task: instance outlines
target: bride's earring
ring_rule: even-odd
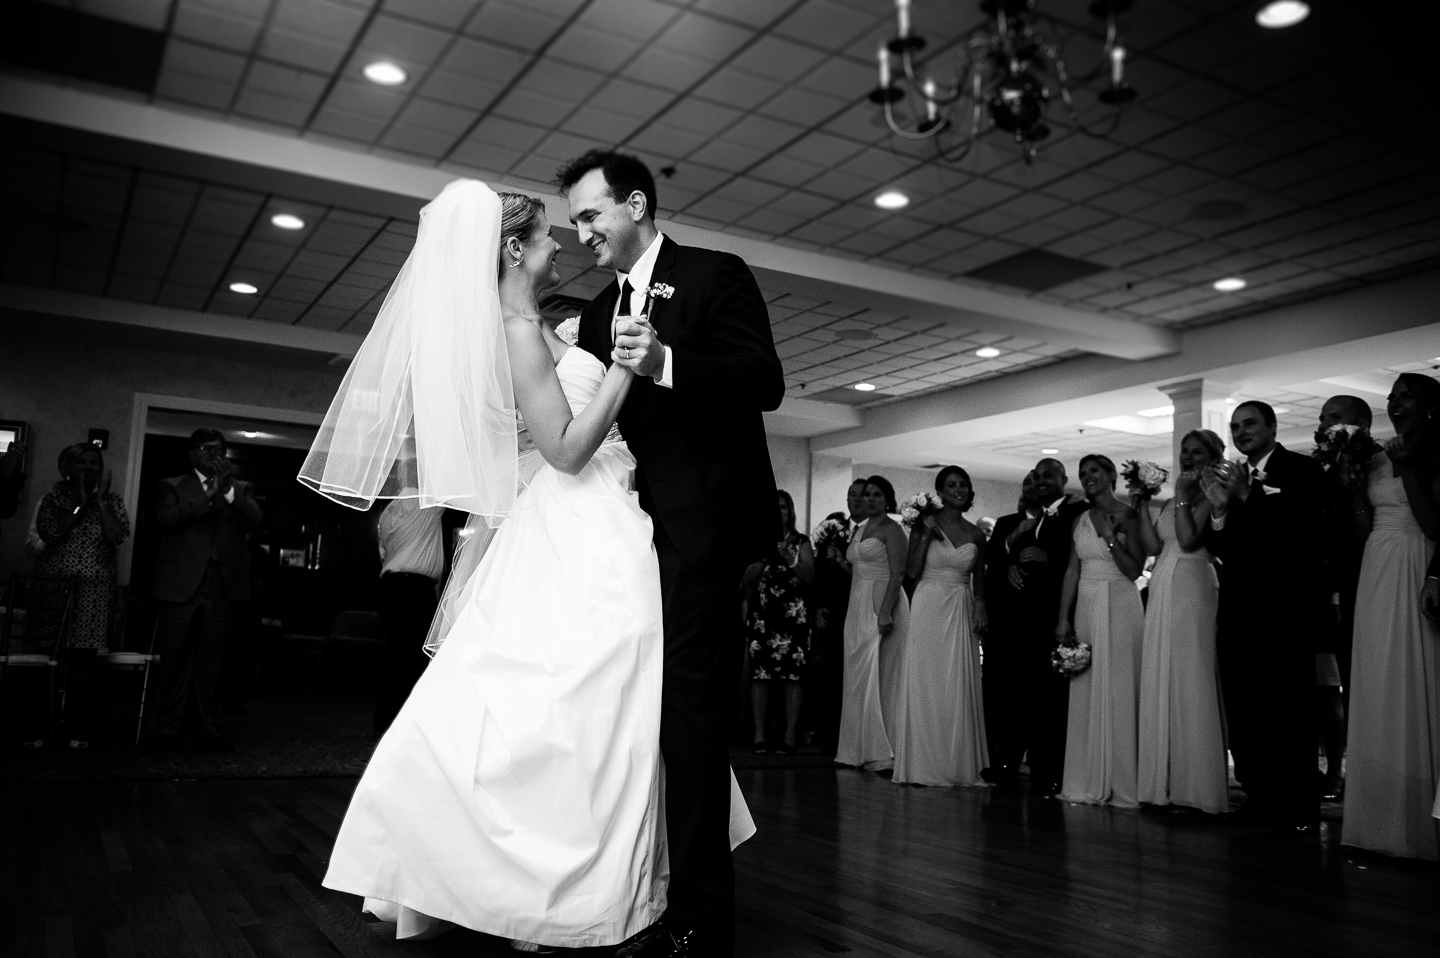
[[[511,269],[521,265],[521,261],[518,259],[508,265]]]

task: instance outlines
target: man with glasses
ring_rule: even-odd
[[[178,745],[188,714],[194,714],[195,747],[225,753],[235,747],[220,736],[216,688],[234,603],[250,598],[250,563],[246,534],[259,528],[263,517],[248,483],[233,478],[223,435],[213,429],[198,429],[189,440],[190,472],[161,481],[156,515],[162,532],[150,592],[158,607],[157,650],[160,654],[153,721],[153,747],[163,749]]]

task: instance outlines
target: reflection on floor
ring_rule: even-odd
[[[1326,824],[1317,842],[1242,830],[1202,815],[1123,812],[1069,805],[1010,791],[904,788],[858,770],[742,769],[738,774],[761,830],[737,852],[739,958],[807,956],[1074,955],[1431,955],[1440,934],[1440,873],[1434,866],[1388,860],[1339,848],[1336,826]],[[323,889],[319,882],[354,779],[271,779],[126,783],[28,783],[0,789],[0,814],[9,825],[0,835],[0,952],[18,955],[228,955],[260,958],[513,955],[499,940],[460,929],[430,942],[395,943],[390,928],[359,913],[357,899]]]

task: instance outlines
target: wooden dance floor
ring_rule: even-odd
[[[982,956],[1413,955],[1434,958],[1440,937],[1440,873],[1433,864],[1397,862],[1340,848],[1336,826],[1323,826],[1320,842],[1243,831],[1200,816],[1110,811],[987,791],[897,787],[870,773],[827,769],[757,769],[738,772],[761,831],[737,852],[739,956]],[[321,888],[319,882],[354,780],[290,780],[0,785],[0,956],[222,956],[256,958],[515,955],[498,940],[459,929],[432,941],[398,943],[350,897]]]

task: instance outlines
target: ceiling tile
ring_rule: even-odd
[[[520,3],[510,3],[487,0],[463,29],[466,34],[483,39],[503,39],[505,45],[528,51],[536,51],[543,47],[558,30],[563,22],[562,18]]]

